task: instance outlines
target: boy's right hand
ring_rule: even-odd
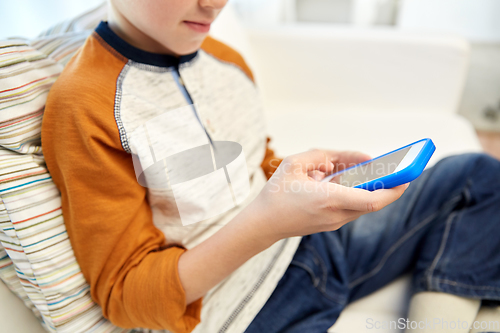
[[[284,238],[334,230],[364,214],[377,211],[398,199],[407,188],[408,183],[391,189],[382,189],[371,192],[363,189],[352,188],[329,182],[321,182],[310,177],[311,173],[319,172],[327,174],[332,172],[338,164],[349,165],[360,163],[360,159],[367,155],[355,152],[339,152],[323,150],[314,150],[286,157],[258,196],[249,206],[252,212],[260,215],[258,222],[261,235],[266,237],[272,243]]]

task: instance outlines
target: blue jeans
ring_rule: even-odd
[[[495,302],[500,301],[500,162],[484,154],[464,154],[443,159],[413,182],[400,199],[379,211],[365,215],[335,231],[304,236],[290,265],[271,296],[245,332],[251,333],[264,332],[325,332],[334,324],[340,313],[347,304],[373,292],[407,272],[413,272],[413,292],[435,291]]]

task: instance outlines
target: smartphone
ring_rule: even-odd
[[[321,181],[328,182],[333,182],[344,186],[365,189],[371,191],[386,188],[390,188],[413,181],[421,174],[435,150],[435,146],[430,138],[426,138],[362,163],[345,169],[333,174],[327,176]]]

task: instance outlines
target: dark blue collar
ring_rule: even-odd
[[[190,54],[177,57],[172,55],[148,52],[135,47],[123,40],[110,29],[107,22],[101,21],[95,30],[98,35],[110,46],[119,53],[125,57],[139,63],[162,67],[171,67],[173,66],[177,67],[178,65],[189,61],[196,57],[197,51]]]

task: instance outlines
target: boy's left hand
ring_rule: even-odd
[[[331,154],[337,158],[332,161],[335,166],[332,174],[342,170],[353,166],[371,159],[372,157],[364,153],[356,151],[345,151],[325,150],[321,150],[327,152]],[[325,173],[318,170],[308,172],[308,176],[312,179],[317,181],[321,181],[326,175]]]

